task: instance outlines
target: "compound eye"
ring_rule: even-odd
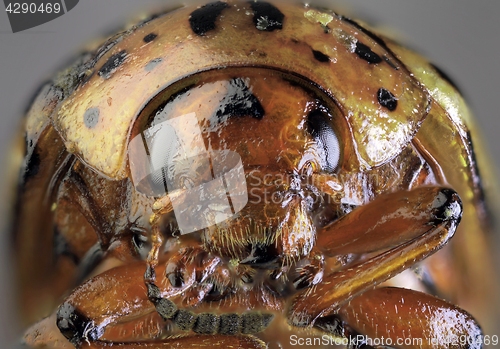
[[[317,145],[321,171],[332,173],[337,169],[340,160],[341,152],[339,139],[332,126],[330,120],[330,116],[321,110],[315,110],[310,112],[307,118],[308,131],[315,141]]]

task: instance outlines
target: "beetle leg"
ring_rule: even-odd
[[[308,287],[315,285],[322,281],[323,274],[324,268],[324,258],[315,247],[308,256],[308,258],[303,260],[304,264],[300,266],[296,269],[297,276],[293,279],[293,284],[296,290],[301,290]]]
[[[381,346],[386,345],[407,349],[460,348],[480,348],[482,344],[482,331],[473,317],[465,311],[445,301],[428,294],[407,289],[387,287],[370,290],[355,298],[339,309],[339,315],[349,326],[364,337],[368,336],[371,340],[378,339]],[[315,327],[325,328],[320,319]],[[380,342],[383,338],[384,343]]]
[[[462,211],[460,198],[453,190],[440,188],[423,188],[406,193],[407,199],[402,202],[418,203],[417,207],[422,207],[428,222],[427,229],[421,227],[419,236],[415,237],[405,231],[409,225],[413,227],[413,223],[398,225],[403,228],[401,232],[406,239],[411,239],[390,250],[376,256],[357,265],[331,274],[325,277],[323,282],[311,288],[301,291],[294,300],[288,316],[290,324],[301,327],[311,327],[318,317],[338,312],[339,308],[357,296],[401,272],[417,262],[424,259],[444,246],[453,235],[461,217]],[[366,206],[361,212],[371,212],[373,205],[381,205],[376,200]],[[368,240],[378,233],[378,229],[371,229],[364,237]],[[361,215],[359,224],[364,225],[363,220],[370,220],[372,224],[375,219]],[[397,239],[396,233],[389,234],[389,238]],[[373,244],[367,243],[364,247],[370,250]],[[414,200],[422,194],[425,200]],[[379,221],[384,222],[384,217],[379,217]],[[342,219],[337,221],[342,227]]]
[[[103,342],[99,341],[83,345],[80,349],[102,349],[112,347],[112,348],[127,349],[141,348],[148,349],[165,349],[174,347],[179,349],[186,348],[196,348],[200,347],[221,348],[261,349],[267,348],[267,346],[264,342],[255,337],[243,335],[237,336],[211,335],[195,335],[193,336],[182,336],[164,339],[159,342],[142,342],[119,343]]]
[[[446,203],[455,192],[449,189],[440,187],[420,187],[410,191],[403,191],[382,195],[366,205],[359,207],[335,221],[318,230],[316,245],[328,254],[338,255],[351,253],[361,254],[394,247],[422,235],[432,227],[442,222],[445,211],[448,207]]]
[[[232,347],[237,348],[260,349],[268,348],[264,342],[250,335],[238,335],[230,336],[218,334],[216,335],[199,335],[177,336],[170,338],[145,342],[137,341],[124,342],[96,341],[84,341],[80,343],[75,343],[77,347],[83,349],[100,349],[112,347],[123,349],[143,348],[156,349],[170,348],[175,345],[176,348],[188,348],[204,346],[209,346],[215,348],[228,348]],[[76,347],[64,337],[56,326],[56,312],[53,315],[42,320],[30,328],[25,335],[23,339],[24,344],[32,348],[72,349]]]

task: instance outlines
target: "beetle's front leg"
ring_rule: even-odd
[[[98,341],[90,344],[86,344],[81,347],[81,349],[103,349],[107,348],[132,349],[169,349],[174,347],[179,349],[188,348],[198,348],[202,347],[219,348],[259,349],[266,349],[267,345],[256,337],[243,335],[237,336],[211,335],[189,335],[187,336],[178,336],[171,338],[162,340],[162,342],[132,342],[116,343]]]
[[[155,310],[147,295],[146,286],[142,283],[145,266],[144,262],[119,266],[104,272],[88,280],[72,292],[52,316],[41,321],[28,330],[24,337],[26,343],[34,347],[42,345],[59,348],[55,343],[69,343],[63,338],[65,337],[76,347],[101,340],[112,342],[128,340],[132,341],[155,340],[168,332],[169,322],[165,322]],[[218,273],[219,258],[208,254],[196,247],[185,247],[177,251],[170,252],[161,257],[163,262],[157,268],[158,275],[156,281],[161,297],[174,298],[197,285],[204,283],[208,277]],[[41,339],[39,333],[52,334]],[[43,328],[51,330],[39,331]]]
[[[319,246],[325,246],[326,252],[331,254],[351,252],[360,253],[395,247],[355,266],[334,273],[325,277],[322,283],[303,291],[296,296],[289,312],[289,324],[301,327],[312,327],[319,317],[334,314],[345,304],[357,296],[401,272],[417,262],[424,259],[444,246],[454,234],[462,214],[461,201],[457,194],[451,189],[432,187],[423,187],[408,192],[388,194],[358,209],[327,226],[318,233]],[[395,229],[386,229],[392,225]]]

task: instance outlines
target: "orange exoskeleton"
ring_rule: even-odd
[[[472,118],[458,90],[440,70],[415,53],[337,13],[304,5],[232,0],[177,8],[142,21],[82,55],[80,60],[42,87],[25,118],[26,151],[21,173],[14,230],[16,240],[23,316],[32,324],[23,337],[27,346],[58,348],[145,348],[194,347],[285,348],[300,343],[326,348],[338,338],[345,339],[351,348],[386,345],[401,348],[481,348],[485,334],[492,330],[496,308],[489,303],[496,286],[489,253],[490,216],[484,188],[489,183]],[[379,345],[370,340],[382,338],[387,341]]]

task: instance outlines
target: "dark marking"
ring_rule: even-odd
[[[330,62],[330,57],[321,52],[316,50],[312,50],[314,57],[317,61],[322,62]]]
[[[262,325],[265,330],[271,323],[274,318],[274,315],[270,313],[265,313],[263,314],[262,315]]]
[[[252,334],[260,332],[263,330],[262,321],[262,314],[257,312],[250,312],[242,314],[241,319],[241,333],[244,334]]]
[[[490,192],[489,194],[485,193],[480,173],[477,162],[476,155],[471,136],[470,130],[467,130],[466,144],[468,148],[470,174],[469,180],[474,188],[474,201],[477,212],[481,219],[480,218],[481,225],[487,228],[487,231],[495,231],[490,227],[496,227],[497,225],[494,214],[491,211],[486,205],[487,199],[489,199],[488,195],[494,195]]]
[[[158,300],[162,298],[161,295],[161,291],[157,285],[147,283],[147,294],[148,298],[152,303],[156,303]],[[151,279],[152,277],[152,272],[150,268],[148,267],[145,273],[144,278],[147,279]]]
[[[176,314],[177,310],[177,307],[174,302],[166,298],[156,298],[156,301],[154,302],[156,310],[165,322],[166,321],[173,318]]]
[[[176,288],[182,287],[184,284],[184,277],[182,272],[178,269],[175,270],[166,274],[166,276],[170,282],[173,287]]]
[[[382,60],[380,56],[374,52],[366,45],[358,41],[357,40],[355,52],[360,58],[365,60],[369,63],[374,64],[380,63]]]
[[[176,312],[175,316],[174,321],[178,328],[185,331],[188,331],[193,328],[196,319],[196,315],[192,312],[187,310],[182,309]]]
[[[86,76],[82,76],[81,86],[85,85],[94,75],[95,74],[95,70],[93,70],[90,74]]]
[[[53,230],[53,257],[54,263],[57,263],[60,256],[64,256],[68,257],[72,260],[75,265],[79,263],[79,258],[75,255],[71,249],[70,245],[65,237],[60,233],[57,225],[54,225]]]
[[[107,53],[115,46],[120,42],[123,40],[124,34],[125,33],[121,32],[114,35],[107,40],[97,51],[91,62],[88,62],[92,65],[87,68],[94,68],[96,63]]]
[[[210,313],[202,313],[197,315],[198,316],[194,325],[193,330],[195,333],[202,334],[216,334],[219,327],[219,318],[217,315]]]
[[[296,290],[301,290],[309,287],[312,285],[312,281],[311,274],[309,273],[303,273],[293,280],[293,285]]]
[[[220,14],[226,8],[230,5],[220,1],[216,1],[208,4],[192,12],[190,16],[189,21],[191,28],[195,34],[201,36],[205,35],[209,31],[215,29],[215,22]]]
[[[242,314],[241,319],[241,334],[253,334],[261,332],[267,328],[271,322],[274,317],[274,314],[262,314],[259,312],[250,312]]]
[[[386,108],[391,111],[394,111],[397,107],[398,100],[397,99],[390,91],[384,88],[380,88],[377,92],[377,98],[381,106],[385,107]]]
[[[282,12],[277,8],[273,5],[269,3],[261,1],[253,2],[253,1],[249,3],[254,13],[253,21],[256,28],[261,31],[272,31],[278,29],[282,29],[284,16]]]
[[[78,266],[78,270],[76,274],[77,275],[76,284],[82,283],[102,260],[104,256],[101,246],[101,242],[97,242],[88,250],[82,258]]]
[[[83,117],[83,120],[86,127],[91,129],[97,125],[99,121],[99,117],[100,111],[99,113],[99,108],[95,107],[86,110]]]
[[[265,112],[259,100],[252,93],[241,78],[237,78],[230,81],[228,88],[228,94],[223,99],[215,114],[218,118],[218,122],[222,122],[231,116],[235,116],[239,117],[244,116],[251,116],[261,120]]]
[[[151,33],[147,35],[143,38],[143,41],[146,43],[148,43],[154,40],[157,36],[157,34]]]
[[[440,76],[442,78],[450,84],[463,96],[463,94],[461,90],[455,82],[450,78],[448,74],[447,74],[441,69],[437,66],[431,63],[430,64],[437,72]]]
[[[320,165],[323,171],[333,172],[337,168],[339,160],[339,154],[340,152],[338,138],[330,123],[330,116],[319,110],[314,110],[309,113],[307,120],[308,131],[314,139],[318,145],[320,154],[320,158],[322,161]]]
[[[225,298],[229,295],[229,285],[219,284],[221,283],[213,279],[209,279],[206,283],[212,283],[212,287],[208,293],[206,293],[206,295],[204,299],[205,302],[210,302],[219,301]]]
[[[151,248],[151,244],[148,242],[148,238],[144,235],[145,232],[139,228],[134,224],[130,229],[133,233],[132,234],[131,241],[136,253],[142,259],[140,260],[145,260]]]
[[[86,340],[95,341],[99,339],[104,332],[104,330],[96,326],[94,322],[90,320],[73,307],[70,303],[64,303],[58,308],[56,319],[56,324],[61,332],[75,347],[79,347],[82,342]]]
[[[244,259],[240,261],[240,264],[247,265],[264,269],[274,269],[280,265],[281,261],[279,254],[276,249],[274,245],[269,245],[261,243],[255,243],[248,246],[246,250],[251,250],[248,256]]]
[[[248,284],[253,283],[254,279],[252,273],[249,271],[245,271],[240,277],[241,281]]]
[[[37,146],[36,146],[30,156],[26,158],[26,162],[23,173],[23,182],[25,182],[31,178],[37,175],[40,169],[40,157]]]
[[[127,54],[126,50],[123,50],[111,56],[103,65],[98,71],[98,75],[104,78],[105,79],[109,79],[119,66],[122,65],[125,60],[127,56]]]
[[[239,332],[241,321],[240,315],[239,315],[235,313],[226,313],[220,315],[220,322],[219,333],[225,335],[235,335],[239,333]]]
[[[395,70],[399,70],[399,67],[394,64],[387,56],[384,56],[382,57],[384,60],[389,66]]]
[[[334,335],[340,337],[344,337],[344,329],[342,325],[342,321],[335,315],[331,315],[327,316],[318,318],[314,324],[314,327],[326,332]]]
[[[156,66],[162,62],[164,60],[161,58],[156,58],[147,63],[144,69],[149,72],[153,70]]]

